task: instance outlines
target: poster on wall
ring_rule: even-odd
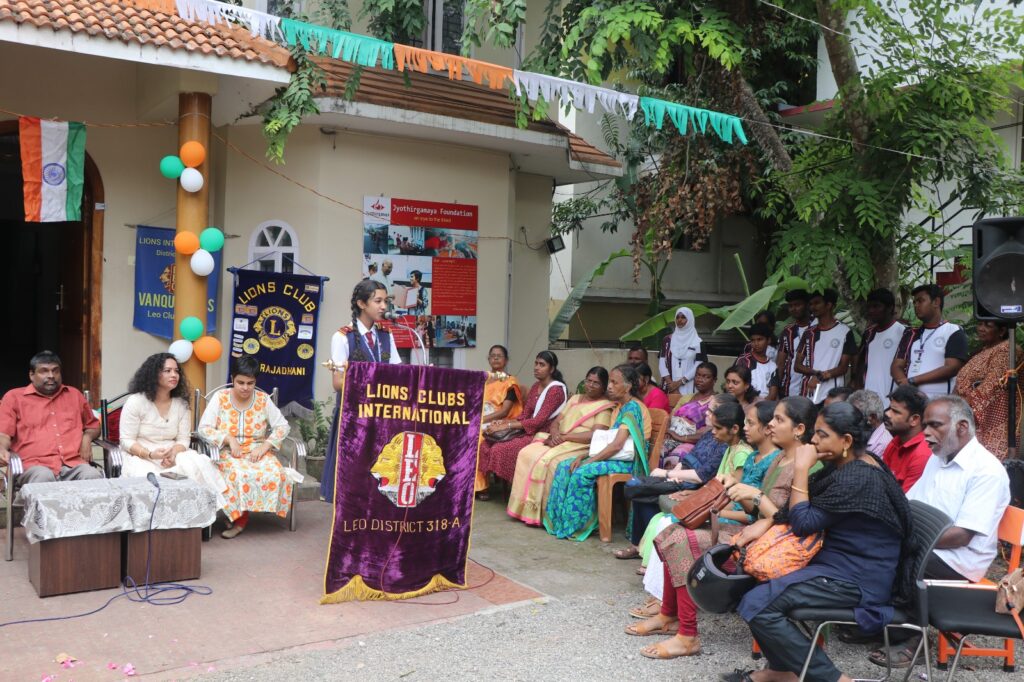
[[[269,393],[276,387],[279,392],[278,405],[287,416],[294,412],[288,408],[294,403],[306,409],[312,408],[318,316],[322,300],[324,277],[300,275],[230,268],[234,281],[230,355],[234,359],[246,355],[255,356],[261,365],[258,386]]]
[[[171,228],[153,227],[138,225],[136,231],[134,304],[133,327],[162,338],[171,339],[174,335],[175,250],[174,243],[175,230]],[[215,266],[207,281],[207,310],[206,333],[211,334],[216,331],[217,309],[217,293],[222,263],[223,251],[217,251],[213,254]]]
[[[463,348],[476,346],[478,236],[478,206],[472,205],[426,201],[378,196],[364,196],[363,275],[380,281],[388,290],[389,310],[399,316],[397,322],[417,330],[428,348]],[[417,345],[411,333],[397,327],[394,331],[396,343],[400,348],[413,348]]]

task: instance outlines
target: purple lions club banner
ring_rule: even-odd
[[[360,600],[403,599],[451,587],[465,587],[484,386],[486,373],[430,367],[354,362],[347,367],[343,392],[337,448],[335,513],[325,573],[325,594],[320,603]]]
[[[260,385],[268,391],[277,388],[279,392],[278,404],[287,415],[292,402],[306,408],[312,407],[318,315],[322,299],[324,277],[248,270],[232,268],[227,269],[234,275],[233,315],[231,331],[230,356],[239,359],[243,354],[255,356],[260,364]]]

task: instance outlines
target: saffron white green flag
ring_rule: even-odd
[[[86,131],[83,123],[43,120],[33,117],[21,117],[19,121],[19,132],[24,194],[25,222],[49,222],[80,221],[84,181]]]

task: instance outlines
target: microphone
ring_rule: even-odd
[[[430,366],[429,356],[419,332],[412,328],[398,321],[403,317],[393,311],[388,311],[383,315],[384,319],[392,322],[394,326],[410,331],[418,343],[423,355],[423,364]]]
[[[155,473],[149,472],[146,477],[149,482],[158,489],[161,487],[159,482]]]

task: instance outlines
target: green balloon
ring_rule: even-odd
[[[209,227],[200,232],[200,244],[202,249],[211,252],[215,252],[221,250],[224,244],[225,237],[222,231],[215,227]]]
[[[172,179],[178,179],[184,170],[185,166],[179,157],[175,155],[169,155],[162,158],[160,162],[160,172],[165,178]]]
[[[200,338],[203,334],[203,324],[199,318],[192,316],[183,319],[180,324],[180,331],[183,337],[190,341],[194,341]]]

